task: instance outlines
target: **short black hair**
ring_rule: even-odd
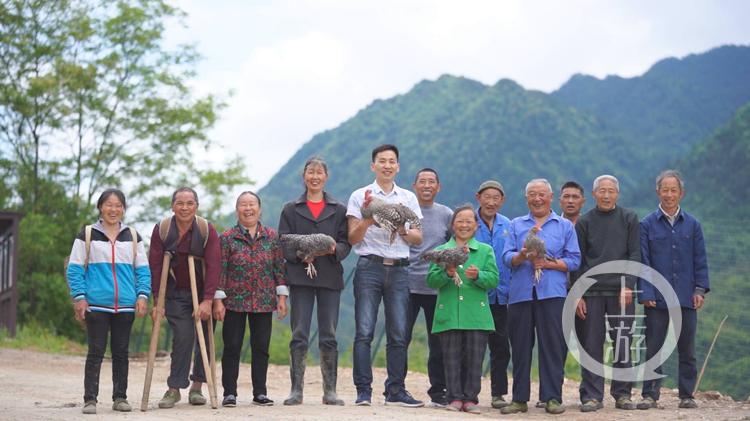
[[[176,189],[172,195],[172,200],[171,202],[173,206],[176,200],[176,195],[183,192],[189,192],[193,194],[196,204],[199,204],[198,196],[197,192],[193,189],[189,187],[184,186],[177,189]]]
[[[566,181],[562,186],[560,190],[561,194],[564,189],[569,188],[575,188],[579,190],[582,196],[584,195],[584,188],[578,183],[574,181]]]
[[[382,145],[375,147],[372,151],[371,158],[373,163],[374,162],[375,162],[376,155],[379,153],[389,150],[394,152],[396,156],[396,159],[398,162],[399,158],[399,153],[398,149],[395,145],[389,144],[382,144]]]
[[[126,199],[124,193],[120,190],[116,188],[108,188],[103,192],[98,199],[97,204],[97,208],[101,213],[101,209],[105,201],[112,195],[116,196],[123,206],[123,210],[127,209]]]
[[[416,183],[419,177],[419,175],[423,172],[429,172],[434,174],[438,183],[440,183],[439,178],[437,171],[432,168],[426,167],[421,169],[416,173],[414,183]]]

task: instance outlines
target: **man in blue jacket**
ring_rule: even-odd
[[[709,282],[706,252],[701,225],[694,217],[681,209],[680,202],[685,193],[682,178],[678,171],[668,170],[661,173],[656,180],[656,191],[660,202],[657,210],[645,217],[641,222],[641,254],[643,263],[650,266],[665,277],[678,296],[682,315],[682,324],[677,343],[679,359],[678,378],[679,408],[697,408],[693,397],[697,372],[695,353],[695,338],[697,322],[696,311],[704,305],[704,296],[709,290]],[[651,358],[659,352],[665,340],[670,319],[665,300],[652,284],[640,280],[639,285],[640,293],[639,302],[645,306],[647,358]],[[644,381],[642,392],[643,400],[637,404],[638,409],[656,408],[660,393],[661,379]],[[661,374],[661,367],[655,371]]]
[[[494,251],[497,265],[500,273],[498,287],[488,292],[489,301],[496,331],[489,333],[488,344],[490,351],[491,405],[495,408],[501,408],[510,404],[502,397],[508,393],[507,367],[510,359],[510,350],[507,321],[507,311],[510,269],[502,263],[502,255],[510,224],[510,220],[499,212],[505,200],[504,188],[497,180],[487,180],[480,185],[475,196],[480,206],[477,213],[479,223],[475,236],[476,240],[491,245]]]

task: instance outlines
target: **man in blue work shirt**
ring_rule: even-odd
[[[546,413],[561,414],[566,410],[562,405],[562,386],[564,378],[564,367],[567,350],[562,328],[563,307],[567,293],[567,272],[578,270],[581,260],[581,255],[576,234],[571,222],[561,217],[551,210],[551,203],[554,195],[550,183],[544,179],[533,179],[527,185],[525,191],[529,213],[516,218],[511,222],[503,253],[503,263],[511,269],[510,287],[508,294],[508,323],[510,327],[510,339],[513,350],[513,396],[511,404],[501,409],[502,414],[527,412],[527,403],[530,398],[530,373],[535,337],[538,341],[540,400],[544,402]],[[539,256],[524,247],[526,238],[533,227],[539,228],[537,236],[545,242],[547,256]],[[539,278],[534,273],[541,268]]]
[[[498,287],[488,293],[491,312],[494,320],[495,330],[489,334],[488,343],[490,351],[491,402],[492,408],[501,408],[510,404],[502,397],[508,393],[507,367],[510,359],[510,348],[508,336],[507,313],[508,294],[510,275],[510,269],[502,264],[502,254],[510,223],[509,219],[499,213],[505,199],[504,187],[497,180],[487,180],[480,185],[475,196],[480,206],[477,212],[479,223],[474,239],[492,246],[495,254],[496,261],[500,274]]]
[[[656,189],[660,202],[658,209],[644,218],[640,224],[641,230],[640,241],[642,262],[650,266],[666,278],[678,296],[682,317],[682,323],[677,344],[679,359],[678,378],[679,408],[697,408],[693,396],[697,372],[695,353],[695,340],[697,321],[697,310],[703,306],[704,296],[710,289],[706,251],[701,225],[694,217],[681,209],[680,202],[685,192],[682,178],[678,171],[668,170],[661,173],[656,180]],[[666,301],[651,283],[639,280],[639,302],[645,306],[647,359],[651,358],[660,351],[665,340],[670,320]],[[644,381],[642,392],[643,400],[637,404],[638,409],[656,408],[660,393],[661,379]],[[661,374],[661,366],[655,371]]]

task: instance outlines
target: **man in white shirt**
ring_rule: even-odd
[[[384,303],[386,323],[386,359],[388,376],[385,383],[386,405],[417,407],[423,406],[423,402],[416,400],[406,391],[404,382],[407,354],[407,317],[409,306],[409,288],[407,273],[410,245],[419,245],[422,241],[421,229],[406,226],[391,243],[391,232],[376,226],[373,218],[362,218],[361,207],[367,203],[365,199],[366,193],[390,203],[400,203],[408,207],[421,219],[422,215],[417,198],[413,193],[397,186],[394,180],[399,170],[398,149],[395,145],[385,144],[373,149],[371,169],[375,174],[375,182],[353,192],[348,203],[347,212],[349,231],[349,240],[358,256],[354,281],[356,336],[355,334],[353,378],[357,391],[356,405],[369,406],[372,400],[372,378],[371,349],[381,297]]]

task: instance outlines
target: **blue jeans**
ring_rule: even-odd
[[[409,306],[409,291],[406,267],[386,266],[375,261],[360,257],[357,263],[354,280],[355,314],[356,331],[353,356],[353,380],[358,392],[372,393],[371,344],[373,340],[381,298],[385,309],[385,327],[387,342],[386,348],[387,378],[385,382],[386,395],[396,395],[405,389],[404,383],[407,360],[407,317]]]

